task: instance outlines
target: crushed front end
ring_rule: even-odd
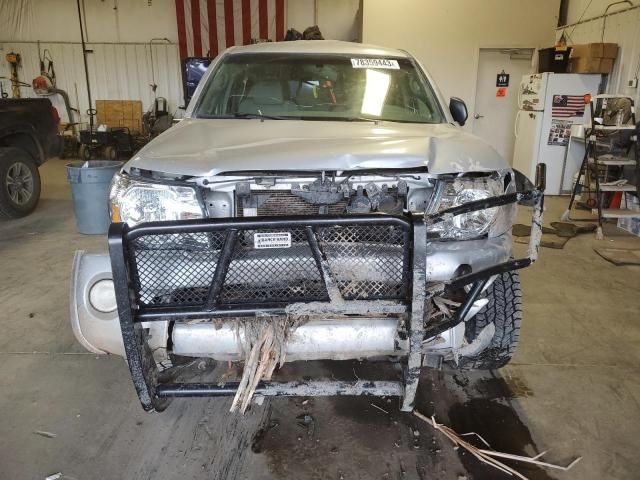
[[[113,223],[109,232],[109,257],[77,254],[72,287],[72,322],[77,338],[91,351],[117,353],[126,357],[138,396],[145,410],[161,410],[169,397],[236,395],[239,382],[179,383],[164,380],[160,373],[171,355],[231,361],[245,360],[244,341],[251,324],[285,319],[290,328],[281,352],[287,361],[356,359],[389,356],[400,362],[404,373],[402,381],[355,380],[351,381],[299,380],[292,382],[259,382],[254,395],[373,395],[402,397],[402,410],[412,410],[422,366],[433,363],[433,359],[455,358],[462,342],[459,328],[483,306],[479,296],[496,275],[526,267],[536,259],[541,230],[544,178],[542,170],[534,186],[517,189],[514,177],[496,195],[450,204],[430,212],[427,197],[413,196],[410,182],[399,181],[391,187],[356,187],[347,192],[332,181],[326,189],[324,176],[310,186],[287,185],[300,203],[283,202],[277,194],[260,200],[261,187],[252,190],[245,182],[237,182],[232,195],[208,188],[203,196],[209,218],[152,222],[129,226],[125,223]],[[450,225],[474,229],[472,213],[511,205],[523,201],[533,207],[532,231],[528,254],[524,258],[512,259],[510,229],[497,236],[483,235],[441,241]],[[447,315],[433,311],[443,298],[451,308]],[[112,280],[115,291],[113,306],[109,301],[107,280]],[[412,202],[421,204],[422,213],[413,213],[406,206]],[[437,190],[454,184],[442,182],[430,184]],[[281,215],[284,207],[298,211],[298,215]],[[225,209],[234,201],[236,217]],[[303,209],[315,204],[315,216]]]

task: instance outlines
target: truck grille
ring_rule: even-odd
[[[258,203],[257,212],[257,216],[317,215],[320,211],[320,205],[312,204],[286,190],[271,190],[263,192],[252,191],[252,196],[257,197]],[[331,215],[344,214],[349,200],[345,199],[335,204],[327,205],[328,209],[327,214]],[[244,217],[244,209],[242,200],[237,197],[237,216]]]
[[[208,301],[215,300],[215,305],[226,308],[236,306],[281,304],[329,300],[328,290],[318,263],[323,258],[333,283],[344,300],[401,300],[407,297],[410,273],[409,260],[410,225],[397,217],[364,218],[309,221],[309,225],[274,221],[249,220],[249,225],[232,223],[222,228],[219,223],[191,224],[188,232],[179,230],[189,222],[180,222],[149,232],[131,230],[133,238],[127,241],[129,268],[137,302],[141,307],[164,306],[203,308]],[[289,233],[289,244],[266,248],[255,246],[256,234],[274,235],[280,232]],[[228,241],[232,247],[225,261],[223,251]]]

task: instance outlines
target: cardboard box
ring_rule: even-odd
[[[571,55],[570,67],[569,69],[571,73],[602,73],[604,74],[611,73],[618,51],[618,45],[614,43],[592,43],[575,45],[574,44]]]
[[[142,131],[142,102],[135,100],[96,100],[97,120],[99,124],[105,124],[109,127],[128,127],[131,133],[138,133]]]
[[[577,58],[571,58],[569,70],[572,73],[594,73],[607,74],[612,72],[614,63],[614,58],[602,58],[581,57]]]
[[[618,47],[617,43],[591,43],[589,44],[583,44],[573,45],[572,58],[607,58],[614,59],[617,57]]]

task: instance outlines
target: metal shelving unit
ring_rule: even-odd
[[[638,142],[634,101],[631,97],[619,95],[602,94],[591,97],[590,101],[591,125],[585,133],[586,143],[585,153],[577,180],[573,188],[569,205],[562,218],[564,220],[571,220],[570,214],[577,195],[584,188],[591,194],[591,182],[595,182],[595,198],[587,200],[587,205],[597,214],[598,226],[596,235],[598,239],[604,238],[602,227],[604,219],[631,218],[640,218],[640,211],[623,208],[606,208],[605,201],[611,192],[621,192],[622,196],[633,195],[640,197],[640,168]],[[629,99],[631,113],[630,122],[618,125],[601,125],[596,122],[596,118],[603,118],[607,103],[614,99]],[[601,142],[598,134],[607,133],[611,134],[631,130],[629,154],[633,149],[633,157],[616,155],[611,152],[611,145]],[[636,185],[629,184],[624,179],[625,169],[632,166],[635,170]],[[589,206],[589,200],[594,204]]]

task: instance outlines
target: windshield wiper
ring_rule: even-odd
[[[258,113],[240,112],[234,112],[227,115],[223,116],[223,118],[235,118],[258,119],[268,119],[279,120],[294,119],[295,117],[280,116],[272,115],[266,115],[259,112]]]
[[[366,122],[370,122],[377,123],[381,121],[380,119],[371,118],[358,116],[349,116],[345,117],[339,116],[330,116],[304,117],[300,117],[301,120],[324,121],[336,121],[355,122],[359,121]]]
[[[298,117],[286,116],[266,115],[258,113],[240,112],[235,112],[231,113],[218,115],[199,115],[199,118],[214,119],[259,119],[263,120],[267,119],[274,120],[287,120],[298,119]]]

